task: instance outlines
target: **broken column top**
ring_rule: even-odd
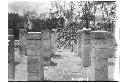
[[[81,36],[81,38],[87,39],[91,38],[91,34],[90,34],[92,30],[90,29],[84,29],[77,31],[79,32],[79,36]]]
[[[41,32],[28,32],[27,35],[27,39],[41,39]]]

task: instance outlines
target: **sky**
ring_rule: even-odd
[[[53,12],[54,11],[56,10],[55,7],[52,8],[51,2],[55,1],[54,0],[8,0],[8,12],[12,12],[17,13],[21,15],[23,15],[23,13],[24,9],[30,11],[36,10],[34,11],[38,13],[38,14],[44,12],[49,12],[49,10],[51,7]],[[102,11],[98,11],[94,14],[98,17],[98,16],[101,17],[102,17]],[[59,4],[63,4],[63,1],[60,1]],[[76,8],[75,12],[76,10],[76,12],[80,10]],[[69,3],[69,0],[65,2],[67,3],[65,4],[67,4],[68,1]],[[74,1],[75,4],[78,4],[76,3],[78,2]],[[65,7],[68,8],[70,7]],[[59,0],[56,0],[57,1]]]
[[[38,13],[47,12],[51,7],[51,2],[56,1],[54,0],[8,0],[8,10],[9,12],[13,12],[21,14],[23,14],[23,10],[25,10],[23,9],[31,11],[34,10]],[[63,4],[64,1],[55,0],[60,2],[59,3],[59,4]],[[68,2],[70,1],[68,0],[66,0],[66,5],[67,3]],[[51,11],[55,11],[55,8],[51,8],[54,9]],[[76,4],[76,1],[73,0],[75,4]],[[65,7],[68,8],[70,7]]]
[[[51,7],[51,2],[47,0],[46,1],[40,0],[8,0],[8,10],[9,12],[13,12],[21,14],[23,14],[23,10],[25,9],[26,10],[31,10],[29,11],[35,10],[37,13],[46,12],[47,9],[48,11]]]

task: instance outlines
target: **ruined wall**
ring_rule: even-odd
[[[9,40],[8,45],[8,79],[14,79],[15,77],[15,67],[14,60],[15,62],[14,57],[15,59],[14,50],[14,38],[13,31],[11,30],[7,31],[9,32],[8,35],[9,33],[8,40]]]
[[[57,39],[57,34],[55,32],[51,32],[46,30],[39,32],[28,32],[27,34],[26,30],[20,30],[20,39],[19,37],[20,41],[19,39],[20,45],[20,54],[22,55],[26,55],[27,57],[27,67],[28,77],[28,81],[43,81],[44,77],[44,70],[43,68],[46,62],[45,60],[46,56],[48,58],[50,58],[49,61],[51,61],[51,58],[52,57],[50,57],[53,52],[54,54],[57,49],[56,43]]]
[[[115,40],[113,34],[109,32],[93,32],[91,33],[92,35],[93,40],[92,38],[93,53],[93,57],[95,65],[94,70],[95,68],[95,81],[108,81],[108,60],[110,57],[114,57],[115,55],[115,43],[117,43],[113,40]]]
[[[28,77],[28,81],[42,81],[44,78],[44,74],[43,65],[44,67],[43,60],[43,56],[42,58],[43,54],[41,52],[41,33],[28,33],[27,36],[27,46],[26,44],[27,48],[27,53],[28,59],[27,57],[28,61],[27,59],[27,65]]]
[[[115,51],[116,51],[115,47],[116,41],[115,43],[115,39],[112,33],[104,31],[103,32],[99,31],[83,30],[85,31],[81,31],[79,36],[78,43],[78,54],[81,58],[83,63],[83,67],[90,67],[92,66],[94,70],[94,80],[97,81],[108,81],[108,63],[109,65],[108,59],[114,57],[115,55]]]

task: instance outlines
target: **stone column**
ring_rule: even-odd
[[[42,51],[41,47],[42,49],[41,42],[41,32],[29,32],[27,35],[27,53],[28,59],[27,64],[28,68],[27,66],[28,76],[28,81],[43,81],[44,79],[44,71],[43,67],[44,67],[43,55],[41,51]]]
[[[95,64],[94,68],[95,72],[95,78],[94,76],[95,81],[108,81],[108,59],[109,57],[114,55],[114,51],[113,47],[114,49],[113,40],[111,34],[109,32],[105,32],[95,31],[96,32],[92,32],[93,38],[92,45],[93,43],[93,51],[94,55],[93,53],[94,57],[93,55],[94,61],[93,61]]]
[[[82,32],[80,30],[79,35],[77,40],[78,48],[78,56],[82,57],[80,56],[82,56],[81,51],[82,51],[81,47],[82,43],[81,44],[82,40]]]
[[[41,36],[42,40],[41,42],[42,48],[41,47],[42,51],[41,51],[44,58],[44,65],[47,66],[51,66],[55,64],[57,64],[51,61],[51,57],[55,55],[55,51],[57,50],[57,37],[58,37],[55,31],[51,30],[53,31],[45,30],[43,30],[42,33],[42,38]]]
[[[51,52],[51,47],[50,49],[51,45],[51,41],[50,36],[51,35],[50,31],[46,30],[44,30],[43,32],[42,30],[41,37],[42,35],[41,39],[42,40],[41,43],[42,48],[41,46],[41,52],[42,56],[44,59],[45,66],[46,65],[50,65],[51,57],[50,58]]]
[[[77,46],[79,46],[78,50],[79,49],[78,53],[79,51],[78,55],[79,53],[79,55],[82,59],[83,63],[83,67],[87,67],[91,66],[91,52],[92,48],[91,43],[91,39],[90,30],[84,30],[80,32],[79,39],[79,43],[78,41],[79,45]]]
[[[84,30],[83,39],[83,57],[82,55],[83,59],[83,67],[87,67],[91,66],[91,52],[92,48],[91,43],[91,36],[90,31],[92,30]]]
[[[56,31],[51,31],[51,46],[50,46],[52,54],[53,53],[55,53],[57,49],[57,39],[58,37]]]
[[[14,80],[15,78],[15,62],[14,57],[15,59],[14,50],[14,35],[9,35],[8,38],[9,42],[7,43],[9,44],[8,47],[8,79]]]
[[[26,47],[27,41],[26,36],[27,32],[26,29],[20,29],[19,32],[19,54],[21,55],[25,55],[26,56],[27,55],[27,51]]]

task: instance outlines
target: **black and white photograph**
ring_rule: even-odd
[[[119,79],[117,79],[119,76],[119,56],[118,49],[119,45],[115,35],[117,30],[116,24],[117,20],[117,1],[90,1],[76,0],[72,1],[68,0],[62,1],[56,0],[58,1],[48,0],[37,0],[39,1],[31,0],[8,0],[8,82],[119,82]]]

